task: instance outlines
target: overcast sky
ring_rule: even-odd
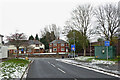
[[[62,29],[65,24],[65,20],[66,21],[71,18],[69,17],[71,16],[70,14],[74,8],[81,4],[86,4],[90,3],[95,6],[107,3],[116,3],[120,0],[0,0],[0,34],[4,35],[5,36],[10,35],[8,34],[13,33],[17,30],[19,30],[19,32],[23,32],[24,33],[28,36],[32,34],[34,37],[37,32],[40,36],[40,30],[44,28],[45,26],[46,25],[55,24],[61,27]],[[61,38],[64,39],[63,35]]]

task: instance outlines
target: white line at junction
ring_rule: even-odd
[[[52,64],[51,64],[54,68],[56,66]]]
[[[59,68],[58,69],[58,70],[64,73],[66,73],[66,72]]]

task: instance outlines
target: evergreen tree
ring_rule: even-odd
[[[38,34],[36,34],[35,39],[35,40],[39,40]]]
[[[34,38],[32,34],[29,38],[29,40],[34,40]]]

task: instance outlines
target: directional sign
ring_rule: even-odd
[[[110,41],[105,41],[105,46],[110,46]]]
[[[75,45],[71,45],[71,51],[75,51]]]

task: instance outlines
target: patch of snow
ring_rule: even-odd
[[[76,57],[74,58],[81,61],[85,61],[90,58],[94,58],[95,57],[90,57],[78,56],[80,57]]]
[[[23,73],[28,65],[27,64],[24,66],[20,66],[20,64],[8,63],[0,63],[0,68],[1,66],[0,71],[0,80],[3,78],[22,78],[20,77],[24,74]]]
[[[92,59],[92,63],[90,64],[115,64],[115,62],[114,61],[110,61],[98,60]]]

